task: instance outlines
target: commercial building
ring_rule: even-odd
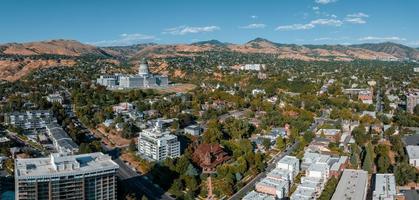
[[[395,199],[397,194],[396,189],[395,176],[392,174],[376,174],[375,177],[375,188],[373,192],[373,200],[393,200]]]
[[[415,90],[410,93],[406,95],[406,108],[407,112],[412,113],[414,112],[414,108],[419,104],[419,90]]]
[[[79,149],[78,145],[71,139],[68,135],[59,125],[55,123],[51,123],[46,126],[47,133],[53,144],[58,153],[63,153],[68,155],[77,153]]]
[[[48,110],[33,110],[31,111],[21,112],[17,112],[9,113],[5,114],[5,124],[14,126],[19,127],[25,130],[32,129],[36,129],[45,128],[47,124],[54,122],[56,122],[56,120],[52,115],[52,113]]]
[[[115,175],[119,167],[116,163],[111,160],[110,156],[99,153],[86,154],[67,156],[60,154],[51,154],[50,157],[43,158],[15,159],[15,195],[17,200],[58,199],[92,199],[110,200],[117,199],[116,190],[117,179]]]
[[[137,74],[133,75],[113,74],[115,75],[102,75],[96,80],[97,84],[105,86],[109,89],[121,89],[144,88],[167,87],[169,82],[167,76],[161,75],[157,75],[149,73],[148,65],[147,60],[143,59],[140,64],[139,69]]]
[[[180,156],[180,143],[177,138],[177,136],[173,135],[168,131],[163,131],[162,124],[160,120],[158,120],[154,127],[143,130],[139,135],[138,140],[138,152],[140,156],[146,159],[158,161],[161,161],[167,158],[175,158]]]
[[[407,144],[406,149],[409,159],[409,164],[415,167],[419,167],[419,146],[415,145],[408,145]]]
[[[341,178],[334,193],[332,197],[332,200],[352,199],[361,200],[365,200],[366,198],[368,186],[368,173],[367,171],[359,170],[345,169],[342,174]]]

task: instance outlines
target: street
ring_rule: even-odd
[[[162,189],[155,185],[144,176],[142,176],[135,171],[121,160],[119,158],[114,160],[119,166],[120,167],[117,174],[118,177],[122,186],[129,191],[132,191],[138,193],[142,193],[146,195],[149,199],[156,199],[171,200],[175,199],[164,193],[166,192],[162,190]]]
[[[298,145],[298,142],[295,142],[294,144],[289,147],[283,152],[277,155],[276,156],[271,163],[270,161],[267,166],[265,172],[260,173],[253,179],[237,192],[232,196],[228,199],[233,200],[239,200],[252,190],[254,189],[256,183],[266,176],[266,173],[271,171],[272,170],[276,167],[276,163],[285,156],[289,155],[292,151],[293,152]]]

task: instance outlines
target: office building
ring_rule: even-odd
[[[115,175],[119,167],[116,163],[111,160],[110,156],[99,153],[84,154],[68,156],[56,153],[44,158],[15,159],[15,195],[17,200],[33,200],[64,199],[82,199],[91,200],[95,199],[106,200],[112,200],[117,199],[116,190],[117,179]]]
[[[373,200],[393,200],[395,199],[397,194],[396,189],[395,176],[392,174],[376,174],[375,177],[375,188],[373,192]]]
[[[153,128],[146,129],[139,133],[138,142],[138,152],[140,156],[146,159],[158,161],[161,161],[167,158],[175,158],[180,156],[180,143],[177,138],[177,136],[173,135],[168,131],[164,131],[162,127],[162,121],[158,120]]]
[[[332,200],[352,199],[361,200],[365,200],[366,198],[368,186],[368,173],[367,171],[359,170],[345,169],[342,174],[341,178],[334,193],[332,197]]]

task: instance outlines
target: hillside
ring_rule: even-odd
[[[388,42],[384,43],[380,43],[376,44],[372,43],[356,45],[352,45],[352,47],[360,48],[378,52],[382,52],[393,55],[399,58],[406,58],[418,60],[419,58],[419,50],[417,49],[406,46],[399,44]]]
[[[151,43],[126,46],[102,47],[98,47],[81,43],[73,40],[55,40],[25,43],[11,43],[0,45],[0,79],[14,81],[36,69],[59,66],[67,67],[76,65],[77,58],[84,56],[95,56],[99,59],[128,60],[134,61],[146,57],[156,58],[177,57],[194,57],[206,52],[235,52],[241,54],[270,54],[275,56],[279,59],[292,59],[308,61],[351,61],[356,59],[375,60],[401,60],[410,59],[419,60],[419,50],[417,49],[394,43],[363,44],[346,46],[344,45],[306,45],[284,44],[276,43],[260,37],[243,44],[234,44],[221,42],[217,40],[202,41],[189,44],[159,44]]]

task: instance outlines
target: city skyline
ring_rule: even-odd
[[[419,6],[419,2],[407,0],[402,3],[388,0],[380,1],[363,1],[335,0],[267,1],[260,2],[242,1],[216,2],[218,1],[194,2],[186,0],[178,1],[127,1],[123,4],[115,1],[100,2],[96,1],[89,1],[55,2],[47,0],[33,2],[29,1],[9,1],[3,2],[4,11],[0,15],[2,26],[0,43],[25,42],[58,39],[71,39],[98,46],[120,46],[151,42],[160,44],[189,43],[214,39],[224,42],[235,43],[243,43],[258,37],[281,43],[310,44],[351,44],[384,42],[389,41],[415,47],[419,46],[418,30],[415,21],[419,16],[415,9]]]

